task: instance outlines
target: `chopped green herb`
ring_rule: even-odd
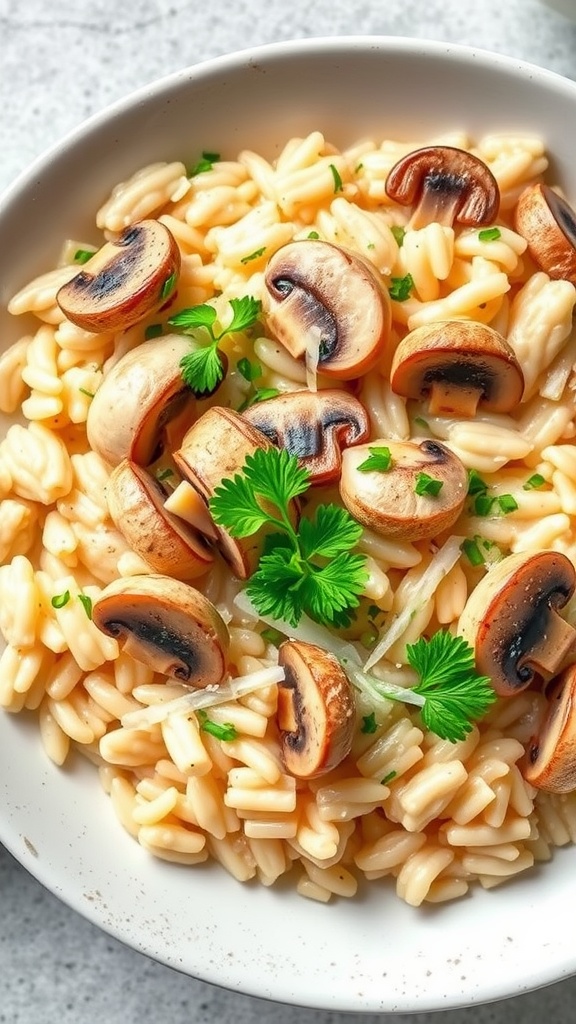
[[[359,173],[363,168],[364,166],[362,162],[361,162],[357,164],[355,168],[355,173]]]
[[[218,162],[221,158],[219,153],[204,151],[203,150],[201,159],[198,162],[190,172],[189,177],[212,170],[214,163]]]
[[[374,250],[375,248],[375,243],[371,242],[367,243],[367,249],[370,250]]]
[[[78,264],[84,264],[90,260],[95,254],[96,250],[92,250],[78,249],[74,254],[73,261]]]
[[[70,600],[70,591],[66,589],[63,593],[53,596],[51,600],[51,604],[54,608],[59,609],[67,605]]]
[[[419,416],[414,418],[414,423],[422,428],[427,431],[429,430],[429,424],[427,420]]]
[[[413,688],[414,692],[425,696],[426,702],[421,711],[422,720],[427,728],[451,742],[463,740],[472,728],[472,721],[483,716],[497,698],[489,677],[478,674],[475,665],[473,648],[462,638],[441,630],[436,633],[428,640],[422,638],[406,647],[408,663],[416,670],[420,678],[418,684]]]
[[[244,265],[257,259],[261,257],[266,251],[266,247],[264,246],[254,251],[250,254],[246,256],[241,258],[240,262]]]
[[[316,240],[320,237],[318,232],[314,230],[310,231],[307,237],[309,239]]]
[[[87,595],[83,594],[79,594],[78,599],[82,605],[86,614],[89,619],[92,619],[92,602],[91,598]]]
[[[343,191],[343,182],[338,170],[334,164],[330,164],[330,171],[331,171],[334,183],[334,191],[335,193]]]
[[[498,240],[501,236],[501,232],[499,228],[495,227],[480,230],[478,236],[479,240],[483,242],[488,242]]]
[[[257,362],[252,363],[248,358],[244,357],[237,362],[237,370],[246,381],[251,382],[262,376],[262,366]]]
[[[515,498],[510,494],[505,494],[497,497],[496,501],[500,509],[503,514],[508,514],[518,509],[518,504]]]
[[[397,776],[397,772],[395,770],[391,770],[381,781],[381,785],[386,785],[393,780]]]
[[[495,499],[487,494],[485,493],[480,493],[475,496],[474,505],[474,510],[475,514],[481,517],[486,517],[490,515],[494,504]]]
[[[260,301],[249,296],[229,300],[234,314],[229,325],[217,334],[214,333],[214,325],[217,316],[216,309],[207,303],[183,310],[168,320],[169,325],[180,329],[185,333],[193,334],[198,328],[204,328],[208,333],[210,340],[208,344],[194,350],[184,356],[180,362],[180,367],[183,379],[196,395],[212,394],[224,376],[224,365],[217,345],[225,335],[245,330],[255,322],[260,314],[262,306]]]
[[[378,723],[376,721],[375,712],[371,712],[368,716],[363,716],[362,721],[362,725],[360,731],[365,734],[372,734],[376,732],[378,727]]]
[[[467,557],[471,565],[475,567],[484,564],[484,559],[477,542],[475,539],[466,538],[461,545],[461,549]]]
[[[389,289],[389,293],[392,300],[402,302],[408,299],[414,286],[414,282],[411,274],[408,274],[401,278],[391,278],[391,284]]]
[[[147,326],[144,333],[145,340],[149,340],[153,339],[162,335],[163,327],[161,323],[156,323]]]
[[[265,641],[277,647],[287,639],[285,635],[272,627],[266,627],[260,634]]]
[[[205,732],[213,736],[218,740],[230,742],[237,738],[238,733],[234,725],[230,723],[225,723],[221,725],[209,719],[207,713],[202,709],[197,712],[197,716],[200,724],[200,730]]]
[[[357,469],[362,472],[369,472],[374,471],[385,472],[389,471],[392,465],[392,461],[391,452],[389,448],[385,446],[369,446],[369,457],[358,465]]]
[[[399,225],[394,225],[391,227],[391,231],[397,243],[398,247],[402,247],[404,240],[406,232],[405,228]]]
[[[422,472],[417,475],[415,487],[414,486],[415,493],[421,496],[426,496],[437,497],[443,486],[443,481],[434,478],[423,472]]]
[[[367,578],[364,555],[351,553],[362,533],[362,528],[343,507],[331,504],[318,506],[312,518],[302,516],[297,526],[293,524],[290,507],[292,500],[309,490],[310,478],[308,471],[300,467],[297,457],[274,447],[266,450],[259,449],[246,458],[242,472],[221,482],[210,501],[210,510],[215,523],[226,528],[235,537],[249,537],[266,526],[275,528],[277,532],[271,535],[272,544],[261,557],[257,568],[247,584],[246,593],[261,615],[284,620],[296,627],[303,613],[326,626],[350,622],[350,611],[359,606],[359,598]]]
[[[162,286],[161,293],[161,299],[165,300],[171,295],[178,280],[178,276],[177,272],[173,272],[164,282]]]
[[[279,390],[275,388],[261,388],[255,390],[254,394],[245,400],[238,409],[239,412],[243,412],[246,409],[257,403],[276,397],[280,394]]]
[[[94,393],[82,387],[79,387],[79,392],[90,398],[94,398]]]
[[[487,493],[488,485],[476,470],[472,468],[468,470],[468,495],[472,496]]]
[[[174,471],[169,467],[164,469],[156,471],[156,479],[161,482],[169,478],[174,475]]]
[[[526,491],[540,488],[546,484],[546,479],[540,473],[535,473],[524,483],[523,488]]]

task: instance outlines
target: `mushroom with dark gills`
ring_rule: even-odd
[[[278,687],[277,721],[280,732],[281,755],[287,771],[297,778],[312,779],[331,771],[346,757],[350,750],[355,728],[355,703],[351,684],[335,656],[313,644],[300,641],[290,640],[281,644],[279,651],[279,664],[284,669],[285,677]]]
[[[340,474],[343,449],[363,442],[368,438],[370,427],[367,413],[361,402],[352,395],[340,390],[327,389],[315,392],[306,390],[290,392],[256,403],[242,413],[243,417],[264,434],[272,443],[298,457],[300,465],[310,473],[311,482],[317,484],[337,480]]]
[[[129,351],[109,369],[90,404],[87,421],[87,434],[90,445],[109,465],[116,466],[126,457],[140,465],[148,465],[155,457],[162,441],[163,431],[170,422],[182,414],[191,423],[195,416],[196,402],[193,394],[181,378],[180,361],[190,350],[189,339],[178,335],[167,335],[157,339],[151,339]]]
[[[515,230],[527,240],[529,253],[539,267],[554,279],[563,279],[576,284],[576,212],[561,196],[548,186],[542,183],[536,183],[527,187],[520,195],[515,212]]]
[[[405,397],[418,400],[428,397],[428,412],[434,416],[453,415],[469,417],[474,416],[479,408],[488,412],[505,413],[516,407],[521,400],[524,388],[524,375],[513,350],[496,330],[479,322],[463,320],[438,321],[413,330],[400,341],[393,358],[390,376],[391,387],[394,392]]]
[[[226,676],[229,639],[227,627],[215,607],[196,589],[185,583],[160,574],[152,574],[119,578],[104,588],[92,605],[92,617],[95,624],[102,632],[117,639],[125,653],[160,673],[187,685],[199,689],[220,684]]]
[[[510,696],[534,684],[550,679],[558,673],[571,655],[576,655],[576,630],[558,614],[572,596],[576,588],[576,571],[571,561],[562,553],[546,550],[535,553],[519,553],[510,555],[494,565],[472,591],[459,621],[458,632],[474,647],[477,670],[490,677],[496,693],[501,696]]]
[[[175,291],[180,270],[180,251],[172,234],[160,221],[144,220],[128,228],[116,239],[105,244],[83,267],[79,273],[59,289],[55,299],[68,320],[85,330],[96,333],[124,330],[142,320],[160,308]]]
[[[473,226],[491,224],[498,213],[500,196],[498,184],[488,166],[480,159],[467,151],[448,146],[431,146],[415,150],[402,157],[392,168],[388,174],[385,187],[388,197],[400,205],[413,207],[409,226],[414,229],[421,228],[432,222],[451,227],[455,221],[463,225]]]
[[[347,449],[343,453],[340,492],[344,504],[357,521],[380,534],[403,540],[417,540],[435,536],[452,526],[460,515],[467,495],[468,479],[464,465],[449,449],[437,441],[427,440],[422,442],[377,440],[369,444]],[[386,452],[386,459],[379,463],[379,452]]]
[[[213,555],[205,538],[187,522],[164,508],[164,503],[168,496],[161,483],[143,468],[128,460],[124,460],[113,471],[106,486],[106,498],[111,518],[132,549],[145,560],[154,572],[164,574],[184,581],[194,579],[206,573],[213,563]]]
[[[527,782],[539,789],[554,793],[566,793],[576,791],[576,663],[567,668],[553,681],[547,694],[548,706],[543,719],[540,723],[536,735],[531,738],[522,765],[522,773]]]
[[[191,484],[207,506],[216,489],[224,480],[235,477],[243,468],[246,458],[259,449],[266,450],[273,447],[267,437],[238,413],[228,408],[214,406],[205,412],[192,426],[184,436],[181,447],[172,454],[183,478]],[[256,569],[263,550],[265,535],[271,530],[264,527],[252,535],[245,537],[235,537],[222,526],[214,525],[217,536],[216,544],[238,579],[248,579]],[[296,506],[291,503],[292,513],[296,516]]]
[[[301,240],[284,245],[269,259],[265,274],[265,304],[268,329],[295,358],[312,357],[316,352],[318,372],[342,380],[354,379],[374,368],[387,346],[391,325],[391,304],[377,271],[369,262],[354,252],[328,242],[316,240]]]

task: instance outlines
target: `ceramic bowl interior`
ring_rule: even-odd
[[[29,871],[70,906],[129,945],[185,973],[236,990],[294,1004],[350,1011],[419,1012],[493,1000],[550,983],[576,972],[576,950],[559,924],[576,900],[576,849],[560,849],[552,861],[513,883],[434,910],[403,906],[389,887],[363,888],[356,900],[323,905],[304,900],[282,885],[272,889],[234,882],[219,867],[187,869],[155,861],[120,829],[91,766],[77,762],[63,770],[48,763],[40,747],[35,722],[4,714],[0,716],[0,748],[2,752],[0,838]],[[447,45],[405,39],[357,38],[301,41],[233,55],[186,70],[145,89],[93,119],[41,159],[8,191],[0,207],[0,338],[6,347],[22,330],[3,310],[7,300],[25,281],[53,264],[64,236],[90,240],[92,217],[114,184],[148,161],[180,159],[191,162],[205,149],[232,158],[241,148],[255,148],[273,159],[289,136],[319,129],[339,147],[373,134],[417,141],[449,129],[464,128],[473,138],[488,132],[540,132],[553,158],[551,178],[576,199],[576,165],[570,127],[576,120],[576,84],[511,59]]]

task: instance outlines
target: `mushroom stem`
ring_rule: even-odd
[[[531,652],[528,658],[524,659],[524,663],[534,667],[539,674],[546,678],[556,675],[561,669],[567,658],[576,651],[576,630],[554,610],[551,610],[547,620],[545,632],[540,636],[538,648]]]
[[[458,415],[469,418],[476,416],[477,407],[482,397],[482,390],[477,388],[456,387],[452,384],[439,381],[434,381],[430,386],[428,409],[431,416]]]

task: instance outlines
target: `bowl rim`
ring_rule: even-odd
[[[64,152],[82,144],[83,139],[138,105],[168,94],[176,86],[241,68],[248,63],[315,53],[333,54],[372,49],[432,57],[460,65],[473,61],[478,65],[521,74],[527,79],[536,78],[555,90],[571,96],[576,104],[576,82],[532,63],[488,50],[470,46],[402,36],[374,35],[311,36],[264,44],[212,57],[162,76],[134,90],[97,111],[67,132],[41,153],[17,175],[0,196],[0,221],[4,210],[26,192],[41,171]],[[289,997],[286,990],[276,998],[280,1001],[297,1005],[360,1013],[381,1012],[398,1013],[417,1012],[486,1003],[545,986],[576,974],[576,957],[567,955],[562,967],[549,966],[528,980],[516,980],[511,988],[502,983],[487,984],[479,996],[453,999],[438,996],[427,1003],[405,1001],[400,1009],[374,1001],[368,1005],[299,1001]],[[50,866],[21,843],[21,835],[11,834],[8,826],[1,824],[0,839],[12,855],[44,886],[72,909],[125,944],[173,968],[179,966],[153,951],[144,939],[139,943],[127,937],[115,921],[110,921],[97,902],[81,902],[50,882]],[[253,990],[247,980],[233,985],[219,981],[217,969],[212,976],[206,971],[193,976],[258,997],[262,993]],[[263,998],[276,999],[267,993]]]

